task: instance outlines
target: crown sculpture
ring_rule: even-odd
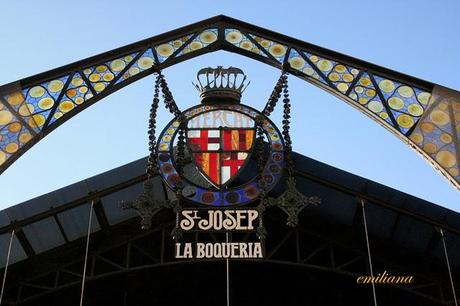
[[[246,79],[247,77],[241,69],[233,67],[225,68],[219,66],[216,68],[204,68],[198,71],[196,76],[197,84],[192,83],[200,93],[201,103],[207,104],[218,103],[240,103],[241,95],[250,83],[245,84]]]

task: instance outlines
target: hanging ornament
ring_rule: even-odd
[[[292,153],[292,144],[289,132],[290,126],[290,103],[288,89],[287,74],[283,72],[277,82],[262,112],[240,103],[241,95],[247,87],[246,81],[247,77],[241,69],[231,67],[226,69],[220,66],[216,68],[205,68],[198,71],[195,87],[200,91],[201,104],[181,112],[176,104],[163,74],[159,71],[155,84],[155,92],[150,114],[149,131],[149,154],[146,180],[143,194],[135,201],[123,203],[123,208],[135,208],[142,217],[143,228],[148,228],[155,213],[162,208],[173,208],[176,212],[176,226],[172,233],[176,240],[183,234],[179,225],[179,213],[182,208],[193,206],[213,208],[224,208],[246,206],[258,200],[257,210],[260,217],[268,206],[277,206],[287,213],[289,226],[297,224],[298,214],[307,205],[320,203],[317,197],[306,197],[296,189]],[[166,126],[160,134],[157,141],[155,135],[157,113],[160,88],[166,109],[175,116]],[[154,198],[151,177],[159,175],[176,196],[176,200],[158,200]],[[274,123],[268,118],[275,109],[281,96],[283,96],[283,128],[281,133]],[[283,169],[287,172],[287,190],[277,199],[268,196],[283,175]],[[257,235],[262,241],[267,234],[261,217],[256,230]]]

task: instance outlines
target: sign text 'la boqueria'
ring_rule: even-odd
[[[254,209],[224,209],[220,210],[214,209],[187,209],[180,212],[179,224],[181,229],[186,232],[189,231],[254,231],[259,221],[259,212]],[[263,258],[262,246],[260,242],[222,242],[206,243],[198,242],[194,243],[188,242],[175,244],[175,257],[179,259],[202,258]]]

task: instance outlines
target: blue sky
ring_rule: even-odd
[[[459,1],[264,1],[187,1],[83,1],[1,1],[0,6],[0,85],[45,71],[195,22],[219,14],[223,14],[392,69],[460,91],[460,36]],[[147,130],[148,110],[153,94],[153,76],[141,80],[106,98],[64,124],[36,145],[0,176],[0,208],[4,208],[140,158],[147,154]],[[329,94],[298,79],[290,78],[290,89],[294,114],[292,130],[295,150],[307,156],[455,210],[460,211],[460,193],[419,156],[389,132],[361,113]],[[262,109],[280,72],[275,69],[241,56],[221,51],[196,58],[174,66],[164,71],[177,102],[182,110],[198,103],[198,94],[191,84],[197,70],[204,66],[231,65],[243,68],[252,82],[243,97],[243,103]],[[166,111],[161,111],[158,124],[160,130],[171,118]],[[280,124],[279,111],[274,118]]]

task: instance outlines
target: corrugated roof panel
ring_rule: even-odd
[[[400,215],[399,220],[394,233],[393,236],[394,241],[408,248],[413,249],[419,251],[424,251],[427,247],[429,243],[432,236],[434,230],[433,226],[426,223],[421,222],[407,216]]]
[[[87,233],[89,219],[90,207],[89,203],[88,205],[82,205],[72,209],[65,211],[62,213],[58,214],[58,218],[62,226],[67,237],[70,241],[74,240],[86,235]],[[97,220],[95,213],[93,208],[92,216],[92,220],[91,233],[100,230],[100,226]]]
[[[101,190],[124,182],[141,175],[145,173],[146,165],[146,160],[147,159],[143,158],[130,163],[109,171],[96,176],[90,178],[86,180],[87,186],[92,190]]]
[[[356,208],[357,199],[344,193],[332,189],[328,187],[311,181],[302,177],[297,177],[297,189],[307,196],[317,196],[321,198],[321,204],[312,209],[329,218],[334,219],[346,225],[351,225],[352,223]]]
[[[15,236],[13,239],[10,258],[9,265],[13,264],[16,262],[23,260],[27,258],[27,256],[25,252],[20,244],[18,239]],[[0,235],[0,267],[4,267],[6,263],[9,245],[11,234],[3,234],[5,235]]]
[[[103,197],[101,199],[102,204],[104,208],[109,224],[112,225],[129,219],[137,216],[138,215],[135,210],[128,209],[124,210],[120,207],[121,201],[131,201],[141,194],[143,190],[143,183],[138,183],[138,184],[122,190]]]
[[[54,218],[50,217],[23,227],[23,230],[26,236],[33,248],[36,253],[40,253],[61,245],[65,243],[64,238],[61,233],[57,223],[55,222]]]
[[[370,235],[375,235],[384,239],[388,239],[391,238],[392,230],[397,220],[398,213],[394,211],[385,208],[368,202],[365,206],[366,218],[367,224],[369,231]],[[358,209],[362,209],[360,205]]]

